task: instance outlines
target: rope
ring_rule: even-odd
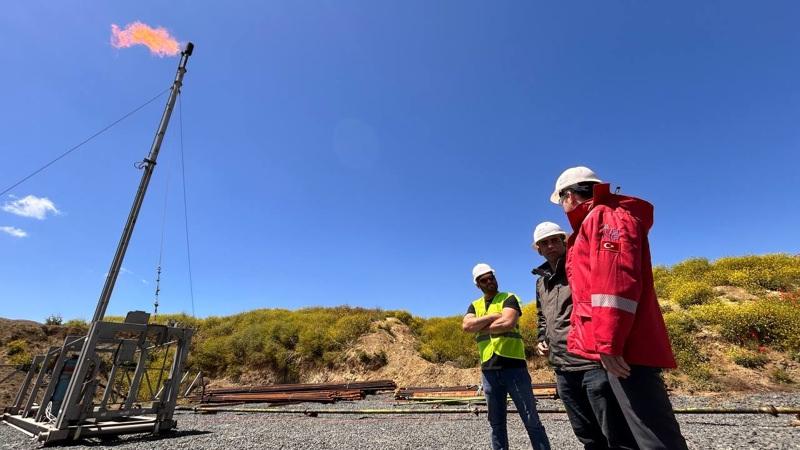
[[[58,418],[52,414],[52,408],[53,404],[52,402],[48,402],[44,412],[45,417],[48,421],[49,422],[55,422]]]
[[[190,294],[192,315],[195,318],[195,310],[193,288],[193,281],[192,272],[189,234],[188,223],[188,209],[186,189],[186,178],[185,173],[184,150],[183,131],[182,116],[182,95],[179,95],[178,99],[179,111],[179,124],[180,138],[181,160],[181,169],[183,189],[184,219],[188,269]]]
[[[0,197],[1,197],[15,188],[46,169],[50,166],[78,149],[95,138],[99,136],[159,98],[171,89],[171,85],[146,102],[129,112],[79,143],[33,172],[18,181],[7,188],[0,192]]]

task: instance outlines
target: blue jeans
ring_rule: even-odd
[[[564,405],[575,435],[587,450],[628,449],[634,449],[638,448],[610,385],[607,372],[601,368],[587,370],[571,371],[555,370],[558,394]]]
[[[488,408],[488,419],[492,428],[491,437],[493,450],[508,450],[507,418],[507,396],[511,396],[529,436],[532,446],[534,450],[550,450],[550,444],[544,428],[540,420],[536,406],[536,402],[532,392],[531,380],[527,368],[514,368],[482,371],[483,386]]]

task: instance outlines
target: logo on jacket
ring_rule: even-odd
[[[615,252],[619,252],[620,250],[620,244],[619,242],[615,242],[609,241],[603,240],[605,241],[601,241],[601,247],[600,245],[601,250],[603,250]]]
[[[599,228],[603,236],[602,239],[605,241],[609,241],[618,242],[620,238],[620,229],[611,227],[606,224],[604,224]]]

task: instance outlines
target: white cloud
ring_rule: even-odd
[[[39,220],[44,220],[48,214],[56,215],[60,213],[52,201],[45,197],[37,197],[33,195],[29,195],[23,198],[11,201],[5,203],[2,208],[4,211],[21,216],[35,218]]]
[[[120,274],[125,274],[134,276],[138,276],[135,272],[123,266],[121,266],[120,270]],[[145,279],[139,278],[142,284],[147,285],[150,283]]]
[[[0,231],[4,232],[14,237],[20,238],[27,237],[28,235],[29,234],[25,231],[21,229],[10,226],[0,226]]]

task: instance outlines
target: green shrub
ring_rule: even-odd
[[[191,352],[189,358],[192,366],[213,377],[223,372],[227,365],[226,356],[229,352],[228,339],[207,337],[195,340],[195,350]]]
[[[679,369],[688,374],[699,369],[708,359],[700,349],[697,342],[696,335],[698,328],[694,318],[686,312],[677,311],[664,314],[664,318],[671,344]]]
[[[6,352],[8,356],[13,356],[25,352],[27,345],[23,340],[19,339],[11,341],[6,344]]]
[[[364,369],[369,370],[376,370],[388,364],[388,357],[384,350],[378,352],[373,354],[367,354],[366,352],[360,351],[358,352],[357,357],[359,363]]]
[[[538,333],[537,314],[537,310],[535,300],[522,306],[522,314],[519,321],[519,325],[525,348],[526,356],[530,358],[536,354],[536,347],[538,342],[537,337]]]
[[[779,350],[792,351],[800,350],[800,305],[778,298],[766,298],[740,304],[712,304],[696,306],[691,309],[691,315],[700,322],[716,326],[723,338],[731,342],[742,344],[752,343],[770,345]]]
[[[338,319],[328,331],[328,337],[341,346],[350,344],[359,337],[369,332],[371,323],[373,318],[366,315],[348,315]]]
[[[687,374],[694,388],[704,391],[719,391],[723,388],[719,381],[716,378],[712,370],[706,365],[701,365],[686,371]]]
[[[702,282],[710,287],[727,285],[742,287],[753,293],[762,293],[766,290],[781,291],[788,291],[800,287],[800,257],[786,254],[769,254],[758,256],[725,257],[711,263],[706,258],[696,258],[688,259],[671,267],[657,266],[653,268],[654,281],[658,299],[673,298],[676,290],[680,290],[681,285],[691,282]]]
[[[336,365],[344,362],[344,351],[362,335],[369,332],[371,323],[385,319],[389,313],[376,309],[354,308],[343,306],[331,308],[307,308],[294,311],[279,309],[262,309],[223,318],[214,317],[194,322],[186,318],[180,317],[183,322],[195,325],[198,329],[193,351],[190,357],[190,364],[212,376],[221,375],[236,376],[248,370],[271,370],[286,382],[297,379],[302,368],[332,368]]]
[[[88,333],[89,324],[85,320],[81,319],[71,319],[64,323],[64,325],[68,330],[68,334],[75,335]]]
[[[13,365],[28,365],[32,360],[32,354],[28,349],[28,345],[23,339],[18,339],[7,342],[6,347],[7,363]]]
[[[670,271],[671,275],[675,278],[683,280],[693,280],[704,279],[708,273],[712,270],[712,266],[706,258],[691,258],[672,266]]]
[[[730,285],[743,287],[755,292],[765,289],[781,291],[791,290],[800,286],[800,257],[786,254],[767,254],[769,255],[720,258],[714,263],[713,272],[716,285]]]
[[[423,358],[434,363],[452,362],[457,366],[463,368],[475,367],[479,362],[479,358],[473,333],[463,333],[462,328],[463,317],[457,316],[440,318],[432,318],[425,320],[420,331],[418,351]]]
[[[391,311],[387,312],[387,317],[395,317],[408,327],[414,335],[419,335],[420,332],[425,319],[417,317],[405,311]]]
[[[681,306],[686,308],[692,305],[697,305],[706,303],[715,296],[714,290],[707,283],[698,281],[688,281],[677,285],[673,285],[671,289],[671,299]]]
[[[175,314],[158,314],[156,317],[150,316],[150,324],[158,324],[176,326],[198,329],[204,320],[193,317],[185,313],[179,313]]]
[[[670,337],[671,344],[678,368],[678,373],[682,373],[687,376],[693,388],[709,391],[715,391],[720,389],[720,385],[715,379],[714,375],[708,365],[709,359],[697,338],[699,327],[693,317],[685,311],[676,311],[664,314],[665,323]]]
[[[51,315],[47,317],[45,321],[45,325],[62,325],[63,321],[62,315],[58,314],[51,314]]]
[[[684,311],[675,311],[664,314],[664,319],[672,348],[678,367],[678,373],[685,373],[694,388],[710,391],[718,391],[720,387],[708,365],[709,358],[697,339],[697,334],[699,330],[697,323],[691,315]]]
[[[775,367],[770,373],[770,379],[774,382],[784,384],[793,384],[794,380],[791,376],[785,369],[780,367]]]
[[[769,361],[766,355],[750,350],[737,347],[728,351],[727,355],[737,365],[748,368],[759,368],[764,366]]]
[[[673,279],[672,275],[669,268],[665,266],[660,265],[653,268],[653,276],[656,293],[659,300],[670,298],[670,285]]]

